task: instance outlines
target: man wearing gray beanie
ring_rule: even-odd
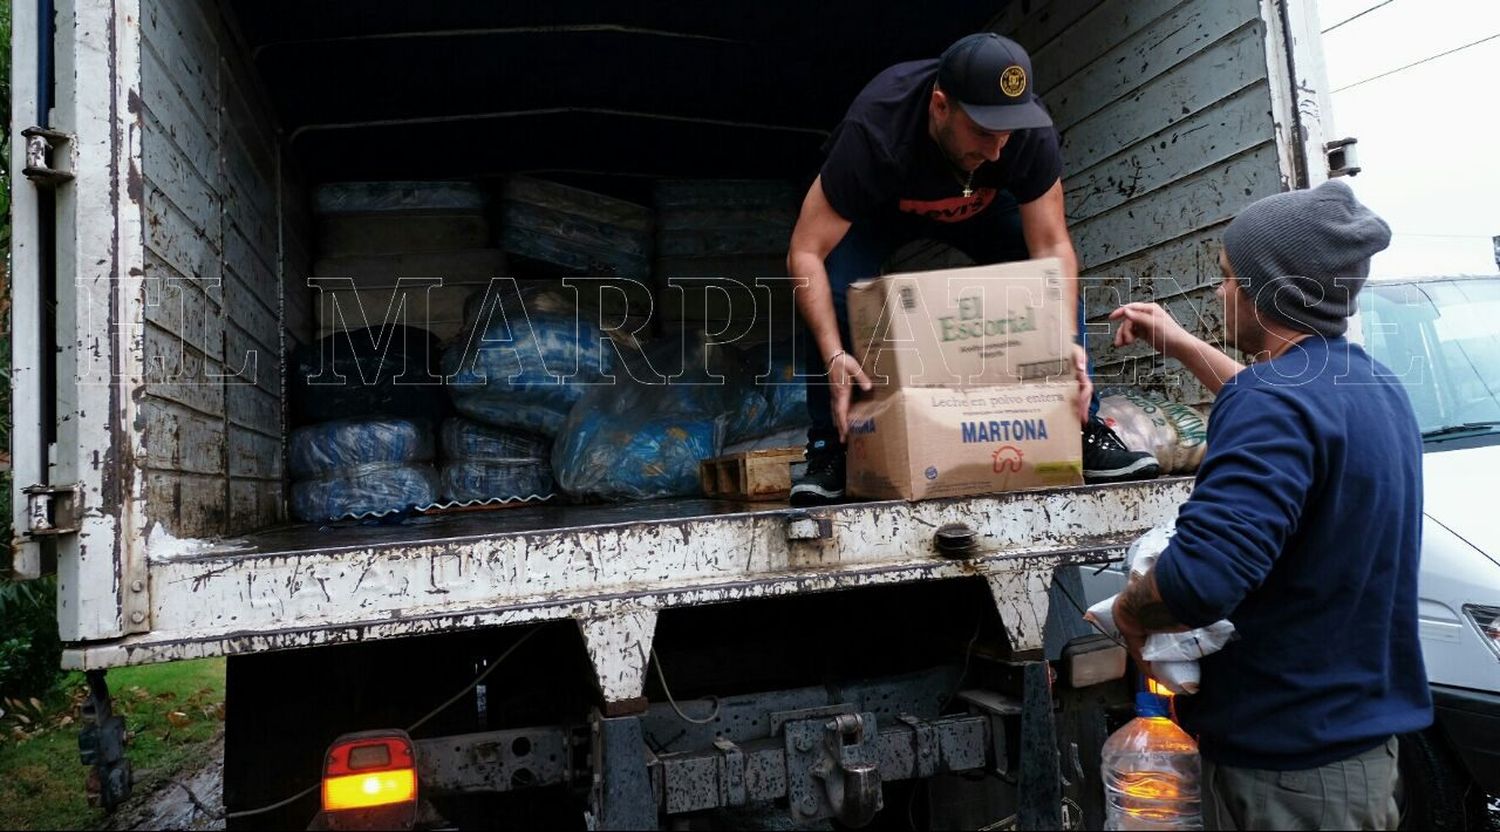
[[[1220,259],[1226,341],[1253,361],[1248,368],[1187,332],[1156,304],[1132,303],[1115,310],[1117,346],[1142,341],[1182,363],[1218,396],[1208,424],[1208,448],[1190,499],[1180,508],[1173,540],[1150,573],[1129,585],[1115,603],[1114,619],[1136,658],[1147,634],[1192,629],[1228,617],[1240,638],[1201,662],[1201,692],[1176,701],[1182,724],[1199,738],[1206,829],[1397,829],[1396,735],[1427,728],[1433,718],[1417,630],[1417,572],[1422,522],[1422,449],[1419,426],[1399,379],[1343,336],[1374,254],[1388,246],[1390,229],[1341,182],[1329,181],[1316,188],[1271,196],[1244,209],[1225,231]]]

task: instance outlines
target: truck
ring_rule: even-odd
[[[588,506],[537,505],[388,524],[296,524],[287,519],[288,355],[317,334],[319,233],[308,195],[322,182],[487,181],[519,172],[628,196],[657,177],[812,179],[825,137],[861,85],[889,63],[931,56],[970,31],[1001,31],[1024,45],[1062,139],[1069,222],[1081,263],[1095,380],[1207,406],[1211,397],[1180,368],[1140,349],[1111,349],[1106,314],[1123,300],[1156,299],[1212,342],[1223,338],[1212,296],[1218,233],[1250,201],[1350,171],[1345,143],[1329,141],[1316,9],[1310,0],[948,0],[926,4],[620,4],[574,0],[549,5],[268,0],[16,0],[13,17],[13,572],[22,578],[56,570],[65,667],[85,672],[92,692],[80,745],[95,795],[108,808],[130,793],[124,724],[110,706],[111,667],[227,656],[224,802],[230,827],[460,826],[691,827],[771,822],[1042,828],[1102,824],[1098,760],[1122,655],[1080,643],[1077,566],[1114,560],[1140,532],[1171,519],[1192,486],[1186,478],[916,502],[862,502],[815,509],[691,499]],[[940,264],[952,253],[919,248],[900,268]]]

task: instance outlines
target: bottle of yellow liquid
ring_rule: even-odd
[[[1199,830],[1203,828],[1200,801],[1201,763],[1196,743],[1170,719],[1167,697],[1141,691],[1136,697],[1137,717],[1112,735],[1102,750],[1102,771],[1106,802],[1106,830]]]

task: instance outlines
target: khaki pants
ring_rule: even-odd
[[[1320,829],[1396,830],[1400,817],[1395,797],[1398,779],[1396,737],[1392,737],[1380,746],[1362,754],[1313,769],[1279,772],[1217,765],[1205,758],[1202,762],[1203,787],[1202,804],[1206,830],[1311,830]]]

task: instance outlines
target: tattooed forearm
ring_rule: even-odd
[[[1146,632],[1161,632],[1180,631],[1186,628],[1177,621],[1160,596],[1153,569],[1144,576],[1129,583],[1120,598],[1120,605],[1130,618],[1134,620]]]

